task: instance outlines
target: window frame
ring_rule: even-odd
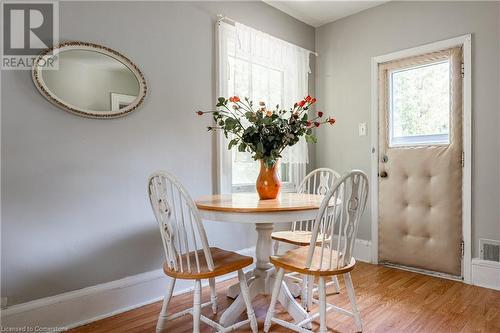
[[[259,58],[253,58],[252,55],[240,57],[236,54],[230,55],[230,39],[232,39],[238,23],[219,15],[215,25],[216,29],[216,76],[215,99],[219,96],[229,96],[228,85],[228,79],[230,74],[228,57],[231,56],[235,59],[247,61],[252,65],[253,64],[283,71],[281,68],[275,68],[266,63],[261,63]],[[231,151],[227,150],[228,139],[224,135],[222,131],[218,131],[214,133],[215,145],[215,155],[214,159],[216,179],[214,183],[214,193],[252,192],[256,192],[254,184],[233,184],[232,173],[232,165],[233,155]],[[318,55],[313,52],[275,37],[269,36],[281,44],[285,44],[295,48],[297,61],[303,61],[305,66],[299,68],[300,78],[294,86],[290,87],[285,78],[290,74],[286,69],[282,77],[282,101],[281,105],[290,98],[290,91],[298,91],[300,95],[307,95],[308,77],[310,73],[309,58],[311,54]],[[288,181],[282,183],[282,192],[295,191],[301,178],[304,176],[307,169],[307,162],[302,163],[290,163],[288,166]],[[307,59],[300,58],[303,54],[298,52],[307,52]],[[302,71],[304,71],[305,76],[302,76]],[[306,78],[305,83],[302,79]]]
[[[232,193],[237,193],[256,192],[256,187],[255,183],[246,183],[236,184],[232,183],[232,179],[231,182],[231,189]],[[283,192],[295,192],[297,188],[298,184],[296,184],[292,181],[290,180],[286,180],[288,181],[282,181],[282,185],[281,190]],[[289,175],[287,176],[290,178],[291,171],[291,167],[293,167],[289,164],[286,164],[287,171]]]

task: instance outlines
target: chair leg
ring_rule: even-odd
[[[320,333],[325,333],[327,332],[326,323],[326,289],[324,277],[320,277],[319,280],[319,299],[320,307],[319,311],[320,315]]]
[[[269,332],[269,330],[271,326],[272,321],[271,321],[274,316],[275,308],[278,298],[284,274],[284,269],[280,268],[277,273],[275,279],[270,305],[265,319],[264,327],[264,331],[265,333]]]
[[[362,322],[360,314],[358,308],[357,309],[356,298],[355,293],[350,273],[345,273],[344,275],[344,279],[347,291],[353,311],[355,323],[358,330],[358,332],[362,332]]]
[[[161,311],[157,322],[156,331],[157,333],[166,332],[167,312],[168,305],[172,296],[173,290],[175,285],[176,279],[170,278],[168,280],[167,288],[165,294]]]
[[[192,309],[193,325],[193,333],[199,333],[200,331],[200,327],[201,305],[201,280],[196,280],[195,283],[194,290],[193,311]]]
[[[337,275],[335,275],[332,277],[332,281],[335,289],[335,293],[340,293],[340,288],[338,280]]]
[[[312,302],[314,290],[314,278],[313,276],[303,275],[303,292],[301,296],[302,305],[308,312],[311,310],[312,306]]]
[[[214,315],[217,314],[217,295],[215,287],[215,278],[210,278],[209,281],[211,296],[210,300],[211,300],[212,307],[212,311]]]
[[[253,333],[257,333],[258,331],[258,326],[254,310],[251,302],[249,290],[247,282],[245,275],[242,270],[238,270],[238,277],[240,285],[240,291],[246,306],[248,319],[250,320],[250,323],[251,329]]]
[[[307,306],[308,288],[308,279],[307,275],[302,275],[302,281],[301,298],[301,304],[303,308],[307,310]]]
[[[278,255],[279,247],[279,241],[275,240],[274,243],[274,255]]]

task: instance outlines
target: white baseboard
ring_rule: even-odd
[[[354,256],[356,260],[364,262],[371,263],[372,259],[371,254],[371,241],[367,240],[360,239],[356,239],[355,243],[354,252]]]
[[[483,260],[474,258],[472,260],[472,284],[483,287],[498,290],[500,290],[500,263],[492,261]]]
[[[155,302],[162,300],[165,290],[167,278],[161,269],[159,269],[79,290],[40,299],[9,307],[0,311],[2,327],[27,327],[72,328]],[[193,289],[193,281],[185,280],[178,280],[174,291],[174,295],[185,293]],[[254,256],[255,247],[235,251],[244,255]],[[237,275],[233,273],[221,277],[216,280],[221,281],[233,278]]]

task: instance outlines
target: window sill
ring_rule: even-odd
[[[253,193],[257,192],[254,184],[243,184],[241,185],[233,185],[232,188],[232,193],[249,193],[249,192]],[[283,182],[282,184],[281,191],[284,193],[296,192],[296,185],[290,182]]]

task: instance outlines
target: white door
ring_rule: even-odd
[[[462,48],[457,47],[441,51],[379,64],[379,197],[379,261],[454,275],[461,276],[462,219],[462,156],[463,147],[462,120]]]

